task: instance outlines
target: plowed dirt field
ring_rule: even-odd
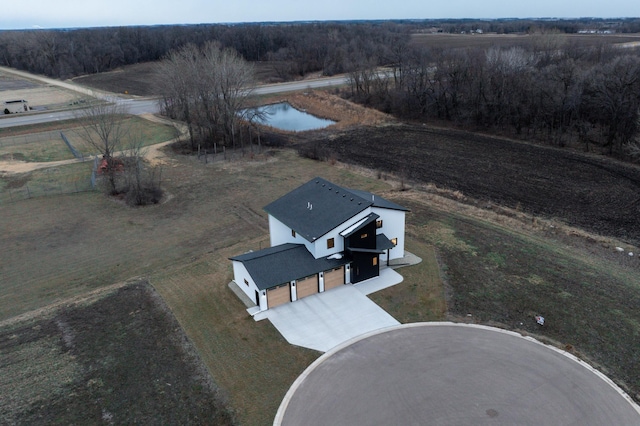
[[[413,124],[400,124],[356,129],[342,133],[328,140],[318,138],[311,143],[319,144],[320,149],[341,161],[389,172],[416,181],[435,184],[439,187],[462,192],[465,196],[489,203],[494,203],[549,218],[553,218],[597,234],[618,238],[637,245],[640,241],[640,167],[601,157],[455,130],[439,129]]]

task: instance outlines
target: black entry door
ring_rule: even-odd
[[[372,253],[352,253],[353,261],[351,269],[351,282],[356,283],[375,277],[379,276],[379,255]]]

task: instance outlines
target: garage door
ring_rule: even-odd
[[[344,266],[332,270],[324,272],[324,283],[325,291],[330,289],[344,284]]]
[[[298,299],[314,294],[318,293],[318,275],[314,275],[300,280],[297,280],[296,284],[297,290],[297,297]]]
[[[289,282],[280,286],[267,290],[267,302],[268,308],[271,308],[290,302],[290,295]]]

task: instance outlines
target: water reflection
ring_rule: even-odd
[[[256,111],[262,116],[253,121],[283,130],[294,131],[303,131],[323,128],[336,123],[331,120],[319,118],[305,112],[296,109],[288,103],[285,102],[281,103],[263,106],[253,109],[244,110],[240,112],[244,116],[250,117],[254,115]]]

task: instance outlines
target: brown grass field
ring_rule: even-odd
[[[338,162],[338,141],[373,152],[380,147],[373,136],[378,132],[390,142],[399,134],[386,123],[364,129],[321,130],[303,137],[284,136],[298,141],[323,139],[336,154],[328,163],[308,160],[287,149],[268,151],[232,161],[205,162],[166,149],[161,183],[168,195],[164,204],[143,208],[129,208],[96,192],[52,196],[0,204],[0,217],[4,231],[0,236],[0,364],[3,396],[8,389],[12,398],[0,400],[0,424],[8,418],[35,420],[54,414],[58,424],[77,423],[77,413],[88,407],[105,422],[185,423],[192,413],[149,409],[152,414],[135,417],[126,403],[136,403],[136,395],[107,391],[127,388],[126,381],[108,381],[115,365],[122,377],[133,374],[137,364],[116,362],[137,356],[140,336],[125,331],[175,319],[200,359],[187,362],[180,356],[167,356],[166,328],[149,328],[141,343],[155,342],[148,356],[159,355],[153,362],[172,358],[164,367],[181,390],[175,392],[161,386],[157,374],[135,376],[144,392],[164,392],[170,399],[211,398],[226,407],[225,396],[239,424],[269,425],[289,385],[320,353],[289,345],[268,321],[254,322],[227,285],[233,276],[229,256],[268,246],[268,222],[262,206],[318,175],[344,186],[369,190],[411,208],[407,218],[407,248],[425,260],[419,265],[398,270],[406,280],[371,297],[401,322],[444,320],[469,321],[518,330],[586,358],[640,401],[640,371],[636,355],[640,347],[640,292],[638,259],[614,251],[616,244],[637,253],[637,247],[605,235],[593,235],[552,218],[537,217],[523,206],[511,206],[431,184],[419,174],[407,175],[408,162],[381,170]],[[135,304],[146,307],[154,292],[143,290],[147,281],[168,307],[156,316],[137,318]],[[174,372],[190,364],[198,372],[200,361],[213,381],[193,382],[194,373],[181,376]],[[422,149],[431,138],[404,138],[415,161],[426,157]],[[34,179],[37,172],[0,177],[0,190]],[[40,386],[51,390],[50,395],[34,395],[34,377],[43,372],[43,361],[58,375],[44,375]],[[69,327],[81,337],[83,350],[75,354],[69,346]],[[78,366],[96,365],[102,363],[91,377],[79,374]],[[95,354],[101,348],[117,345],[129,350]],[[532,316],[544,315],[548,322],[540,328]],[[202,392],[203,386],[222,392]],[[43,400],[53,409],[43,412]],[[13,354],[21,354],[18,365]]]
[[[164,419],[167,423],[233,425],[234,416],[190,343],[162,300],[148,283],[138,280],[108,289],[100,294],[37,317],[3,327],[0,333],[1,365],[3,376],[0,386],[3,402],[0,406],[0,423],[5,424],[148,424],[154,419]]]
[[[32,162],[49,162],[72,159],[73,155],[62,139],[60,133],[63,132],[73,147],[86,157],[97,154],[97,148],[86,141],[81,128],[77,127],[76,120],[38,126],[31,126],[30,133],[25,134],[23,128],[8,128],[0,133],[0,161],[10,159]],[[129,116],[123,125],[130,128],[130,134],[140,138],[143,146],[153,145],[172,139],[178,135],[174,126],[149,121],[137,116]],[[119,148],[123,150],[128,147],[124,144]],[[43,131],[39,132],[40,127]]]
[[[298,158],[291,150],[269,152],[253,159],[205,164],[195,158],[170,154],[163,173],[163,185],[171,197],[164,205],[132,210],[95,192],[35,199],[2,206],[0,212],[6,231],[0,238],[3,277],[0,317],[5,323],[1,330],[16,326],[14,318],[19,315],[33,319],[47,306],[137,276],[146,277],[162,297],[193,344],[215,382],[227,396],[241,424],[269,424],[290,383],[320,354],[288,345],[268,322],[255,323],[227,286],[233,274],[227,257],[268,245],[267,220],[261,206],[317,175],[347,186],[372,190],[413,209],[408,218],[408,248],[426,260],[420,265],[399,270],[406,278],[401,285],[373,295],[373,299],[403,322],[460,318],[522,330],[588,357],[635,395],[640,389],[635,355],[638,331],[636,270],[607,260],[605,252],[594,253],[579,244],[583,237],[567,238],[525,228],[530,219],[472,214],[427,188],[402,191],[400,183],[353,166],[340,166]],[[548,317],[548,326],[540,329],[532,318],[536,312]],[[613,294],[602,290],[615,287]]]
[[[0,104],[6,101],[11,100],[23,99],[28,101],[31,108],[35,109],[54,110],[67,108],[80,101],[88,98],[72,91],[40,83],[35,80],[29,80],[13,76],[3,72],[0,69]],[[0,110],[0,116],[4,112]]]
[[[72,80],[79,84],[115,93],[138,96],[152,96],[158,94],[155,85],[155,81],[159,78],[156,70],[157,62],[147,62],[138,64],[125,66],[114,71],[77,77]],[[282,81],[275,69],[276,64],[266,61],[255,63],[254,65],[257,81],[263,83],[274,83]]]

